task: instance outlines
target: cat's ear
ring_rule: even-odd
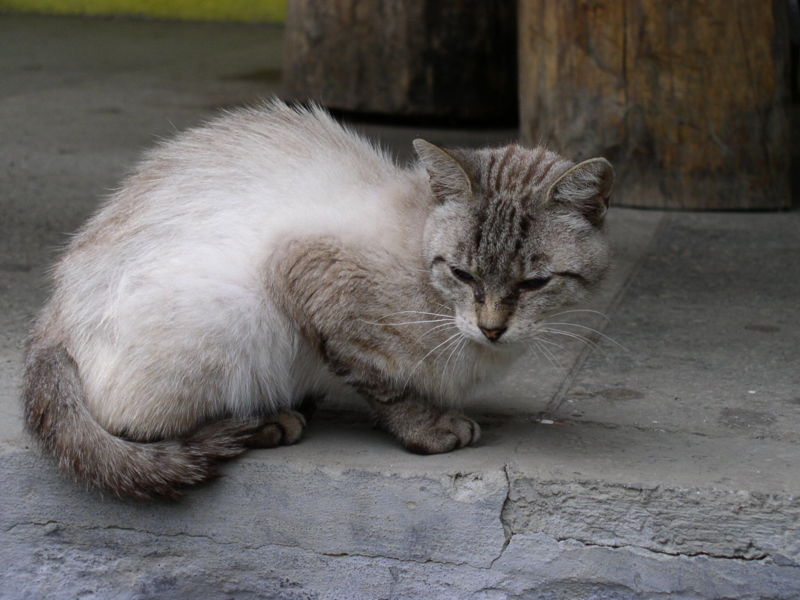
[[[587,218],[592,224],[599,226],[604,219],[609,203],[614,180],[614,170],[611,164],[604,158],[592,158],[573,166],[558,178],[549,188],[545,197],[546,201],[571,207]]]
[[[437,199],[443,202],[449,199],[457,199],[471,196],[473,189],[473,183],[464,167],[452,153],[422,139],[414,139],[413,146],[422,164],[428,173],[432,192]]]

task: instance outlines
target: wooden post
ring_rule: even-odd
[[[286,96],[297,99],[313,99],[331,108],[384,115],[444,118],[456,120],[513,123],[517,120],[516,9],[515,0],[494,0],[490,2],[466,0],[290,0],[287,14],[284,79]]]
[[[577,159],[601,154],[612,160],[617,171],[617,203],[635,206],[701,209],[774,209],[790,207],[789,178],[790,142],[785,105],[788,43],[786,0],[520,0],[519,15],[521,130],[528,142],[544,141],[566,155]]]

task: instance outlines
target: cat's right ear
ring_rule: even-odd
[[[435,197],[441,202],[451,199],[461,199],[472,196],[473,188],[472,180],[459,160],[448,151],[422,139],[414,139],[413,146],[422,164],[428,173],[431,189]]]

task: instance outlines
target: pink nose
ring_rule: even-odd
[[[507,329],[506,327],[494,328],[486,328],[479,325],[479,328],[485,336],[485,337],[491,341],[497,341]]]

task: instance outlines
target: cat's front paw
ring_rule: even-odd
[[[448,411],[441,414],[424,427],[420,427],[405,439],[401,440],[406,449],[417,454],[435,454],[448,452],[469,445],[477,443],[480,438],[481,432],[479,424],[475,421],[457,412]]]

